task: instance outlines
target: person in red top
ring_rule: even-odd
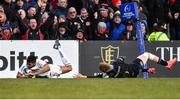
[[[44,40],[44,37],[43,32],[42,34],[40,30],[37,26],[37,22],[35,18],[31,18],[29,21],[29,27],[25,34],[22,36],[22,40]]]

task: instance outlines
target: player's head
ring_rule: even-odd
[[[106,73],[110,71],[111,69],[111,67],[112,65],[105,63],[101,63],[99,64],[99,68],[102,72]]]
[[[29,57],[28,55],[27,62],[27,67],[30,68],[34,67],[36,64],[36,57],[34,55],[30,55]]]

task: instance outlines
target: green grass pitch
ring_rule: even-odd
[[[21,99],[95,99],[126,99],[140,99],[138,98],[145,99],[171,99],[176,98],[176,99],[180,98],[180,78],[150,78],[146,79],[138,78],[132,78],[126,79],[128,78],[118,79],[99,79],[95,78],[97,79],[0,79],[0,99],[6,99],[4,98],[10,99],[14,98]]]

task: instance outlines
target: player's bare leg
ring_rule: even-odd
[[[154,62],[162,65],[165,66],[166,69],[170,70],[174,67],[173,66],[176,62],[176,58],[172,59],[173,60],[166,61],[161,59],[157,56],[148,52],[146,52],[144,53],[137,57],[137,58],[142,60],[145,66],[145,64],[146,64],[148,60],[150,60]]]
[[[61,48],[61,46],[59,42],[59,40],[56,40],[54,45],[53,48],[59,51],[60,56],[63,64],[64,64],[64,66],[60,66],[62,73],[66,73],[71,71],[72,70],[72,66],[67,57],[66,56],[66,55]]]

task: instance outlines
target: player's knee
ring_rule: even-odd
[[[148,52],[145,52],[144,55],[146,58],[151,59],[151,60],[155,58],[156,57],[152,54]]]
[[[141,61],[146,61],[149,57],[149,53],[148,52],[144,52],[144,53],[138,56],[137,58],[143,60]]]
[[[146,56],[144,57],[149,58],[149,53],[148,52],[144,52],[143,56]]]

